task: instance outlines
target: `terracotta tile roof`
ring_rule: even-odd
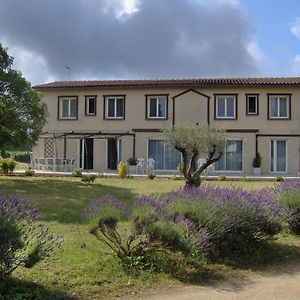
[[[139,88],[180,87],[190,88],[203,87],[226,87],[249,86],[300,86],[300,77],[267,77],[247,78],[240,77],[242,78],[206,78],[184,79],[159,79],[137,80],[97,80],[75,81],[57,81],[34,86],[35,89],[54,89],[77,88]]]

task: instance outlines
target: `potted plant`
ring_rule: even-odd
[[[261,157],[259,153],[258,152],[253,160],[253,174],[256,175],[261,175]]]
[[[131,157],[127,160],[127,162],[129,166],[128,170],[129,172],[129,174],[135,173],[137,161],[135,158]]]

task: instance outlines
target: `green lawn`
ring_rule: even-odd
[[[81,223],[80,214],[85,206],[93,199],[99,196],[109,194],[125,201],[131,201],[136,195],[166,192],[183,187],[184,181],[180,180],[157,179],[153,180],[143,179],[133,179],[97,178],[94,184],[90,185],[82,183],[79,178],[13,177],[0,177],[0,189],[10,193],[15,193],[25,198],[30,199],[33,205],[38,208],[43,215],[48,227],[53,231],[64,236],[63,248],[58,257],[49,264],[42,262],[31,269],[27,270],[20,268],[13,274],[14,282],[9,286],[22,286],[24,291],[28,287],[36,290],[36,295],[40,295],[40,298],[57,299],[72,297],[78,297],[83,299],[106,298],[139,292],[145,289],[171,285],[181,282],[193,282],[195,278],[205,280],[212,277],[217,280],[232,273],[238,274],[236,270],[229,266],[210,265],[196,269],[184,274],[178,268],[171,274],[165,273],[153,274],[144,272],[138,277],[126,273],[111,254],[110,250],[88,233],[88,226]],[[296,253],[300,253],[300,243],[298,239],[281,236],[277,243],[278,249],[292,256]],[[273,182],[248,182],[210,182],[206,184],[216,184],[222,186],[241,186],[245,188],[260,188],[273,185]]]
[[[17,163],[15,170],[19,171],[28,169],[29,167],[28,163],[18,162]]]

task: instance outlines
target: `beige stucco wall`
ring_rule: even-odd
[[[100,130],[106,132],[123,132],[127,131],[131,133],[133,129],[159,129],[172,125],[173,109],[173,97],[184,92],[188,89],[182,88],[114,89],[72,89],[44,91],[43,101],[47,104],[49,116],[43,131],[59,131],[64,132],[73,131],[91,131]],[[292,87],[265,87],[261,88],[249,87],[242,88],[207,88],[195,89],[198,93],[191,91],[175,98],[175,123],[184,122],[189,122],[202,124],[207,122],[207,98],[199,93],[209,96],[209,107],[210,125],[230,129],[242,131],[246,129],[257,130],[259,134],[274,134],[279,135],[300,134],[300,88]],[[291,120],[267,120],[267,93],[280,94],[291,93]],[[214,120],[214,94],[215,94],[238,94],[238,120]],[[145,94],[169,94],[168,101],[168,120],[145,120]],[[125,110],[125,120],[103,120],[104,95],[118,95],[126,95]],[[252,173],[252,161],[255,155],[255,132],[235,132],[228,135],[243,140],[243,163],[245,175]],[[67,121],[57,119],[58,96],[78,96],[78,120]],[[297,175],[299,166],[299,137],[284,137],[288,142],[288,174]],[[106,139],[94,139],[94,168],[98,171],[106,169],[107,165],[106,161],[107,143]],[[161,134],[157,132],[136,132],[136,157],[147,157],[147,140],[160,138]],[[269,174],[270,140],[277,137],[258,137],[258,150],[262,156],[262,174]],[[246,93],[254,93],[259,94],[259,116],[246,116]],[[85,116],[85,95],[97,95],[97,116]],[[122,136],[123,149],[122,154],[122,160],[126,160],[133,155],[133,136]],[[78,140],[67,140],[67,156],[76,158],[78,163]],[[43,157],[43,139],[33,148],[33,157]],[[57,150],[63,152],[63,140],[59,140]]]

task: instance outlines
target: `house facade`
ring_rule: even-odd
[[[118,161],[126,161],[130,158],[154,158],[156,172],[176,170],[181,158],[179,153],[166,147],[162,138],[161,129],[185,122],[189,122],[200,126],[206,124],[212,127],[226,128],[228,135],[228,139],[222,160],[214,165],[214,174],[230,174],[249,175],[253,174],[252,160],[258,152],[262,159],[261,169],[263,175],[297,175],[300,168],[300,77],[287,77],[285,78],[238,78],[147,80],[89,81],[61,81],[35,86],[43,95],[43,101],[47,106],[49,115],[42,134],[37,144],[33,149],[33,158],[74,158],[74,167],[100,172],[116,169]]]

